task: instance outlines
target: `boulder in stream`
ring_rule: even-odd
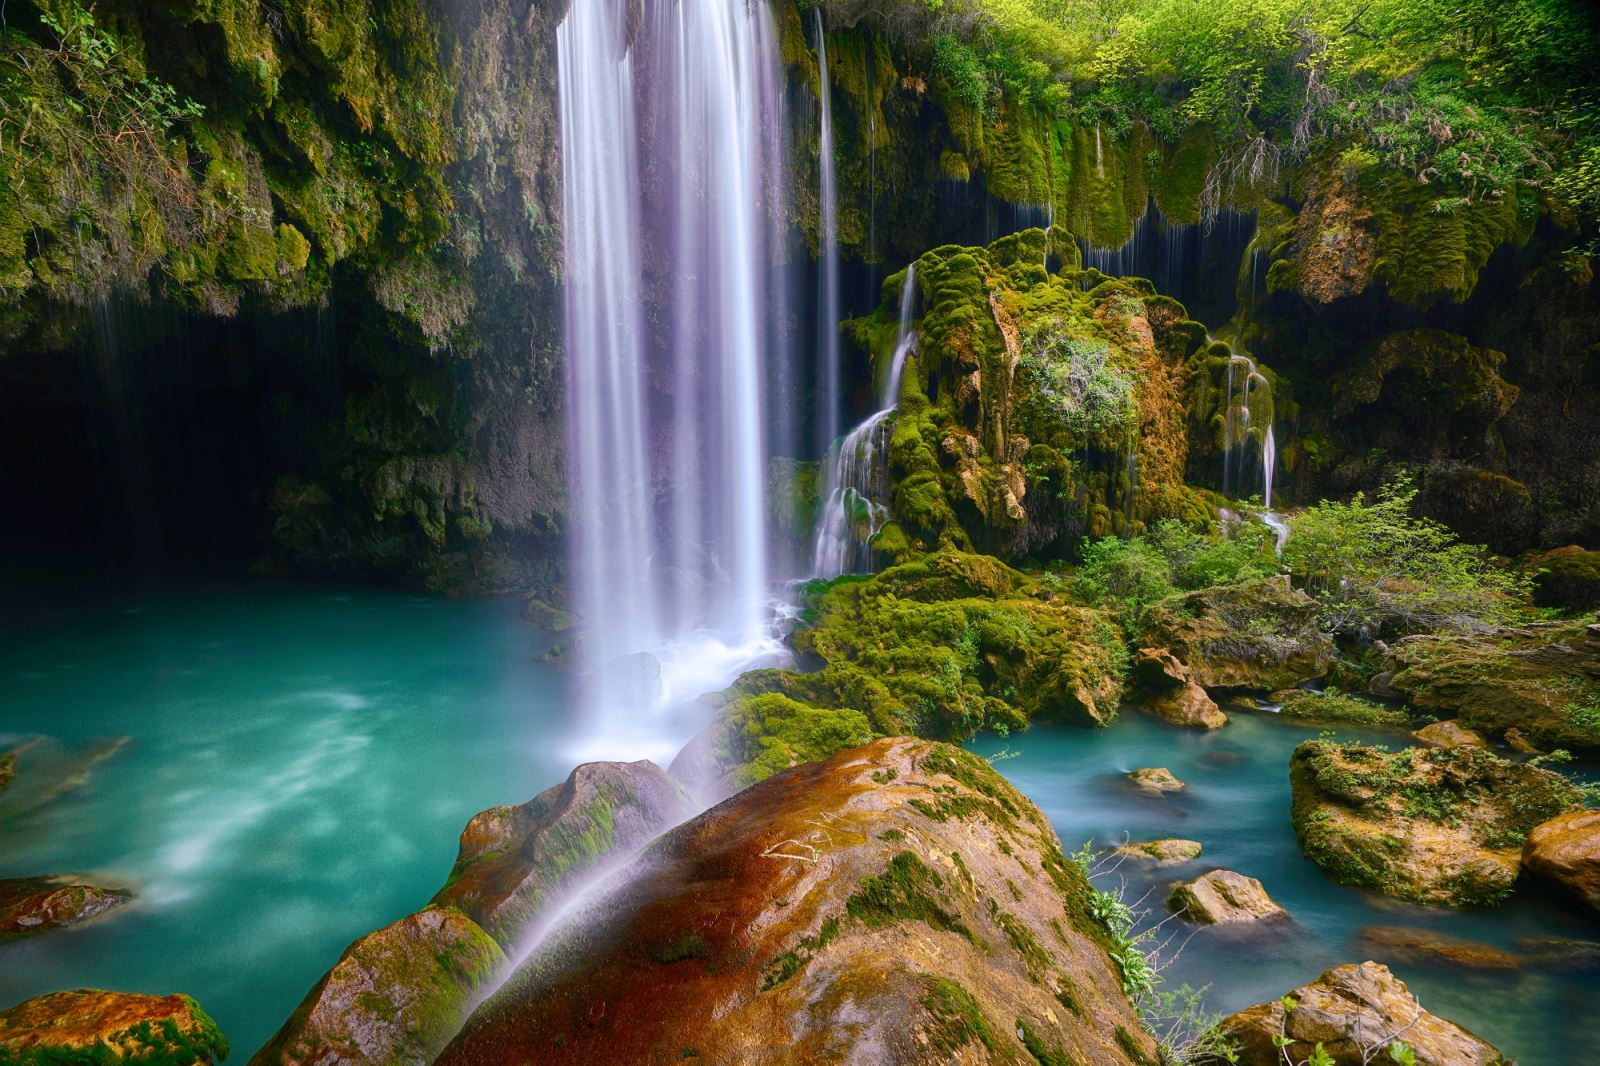
[[[1563,814],[1537,825],[1528,834],[1522,855],[1523,865],[1529,874],[1558,888],[1596,912],[1600,912],[1600,810],[1581,810]]]
[[[1288,688],[1325,676],[1334,658],[1334,643],[1318,626],[1317,602],[1291,585],[1288,576],[1277,576],[1244,583],[1211,587],[1159,602],[1148,609],[1141,636],[1149,647],[1168,649],[1191,673],[1194,682],[1206,689],[1246,689],[1267,692]]]
[[[1154,795],[1180,791],[1185,788],[1185,784],[1164,767],[1134,769],[1126,774],[1128,781],[1142,792]]]
[[[1197,859],[1202,853],[1202,844],[1196,841],[1174,838],[1164,838],[1150,841],[1131,842],[1115,848],[1113,854],[1120,858],[1151,862],[1158,866],[1177,865]]]
[[[1409,964],[1433,964],[1473,970],[1514,970],[1520,968],[1525,960],[1517,954],[1491,945],[1454,937],[1434,930],[1396,926],[1371,926],[1358,931],[1357,940],[1362,949],[1380,959]]]
[[[1271,898],[1259,880],[1225,869],[1219,869],[1172,887],[1167,900],[1168,909],[1197,924],[1214,925],[1285,919],[1289,913]]]
[[[781,771],[663,836],[559,928],[474,1015],[437,1061],[443,1066],[671,1061],[740,1064],[839,1062],[905,1064],[994,1061],[1072,1062],[1111,1066],[1153,1061],[1157,1052],[1124,993],[1109,933],[1090,913],[1091,889],[1040,812],[981,759],[956,747],[893,737]]]
[[[230,1046],[216,1025],[192,998],[184,995],[153,996],[85,989],[39,995],[0,1013],[0,1062],[22,1064],[89,1063],[112,1062],[213,1064],[227,1057]]]
[[[1437,748],[1472,747],[1487,748],[1488,744],[1482,735],[1453,719],[1430,724],[1414,732],[1415,739],[1428,746]]]
[[[71,878],[33,877],[0,880],[0,944],[83,922],[107,912],[131,899],[133,894],[128,890],[74,882]]]

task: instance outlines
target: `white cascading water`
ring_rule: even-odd
[[[818,351],[818,441],[820,448],[827,449],[835,442],[841,429],[842,364],[839,332],[840,318],[840,257],[837,228],[837,192],[831,110],[830,77],[821,5],[812,9],[819,69],[819,228]]]
[[[813,546],[812,577],[826,579],[871,569],[872,560],[871,538],[882,526],[888,514],[888,449],[906,361],[915,346],[916,336],[913,324],[916,291],[914,265],[907,268],[901,291],[896,341],[879,410],[856,427],[832,449],[823,466],[822,496],[824,501]]]
[[[1248,487],[1256,487],[1253,483],[1237,484],[1244,476],[1240,468],[1246,463],[1248,446],[1253,438],[1258,448],[1260,467],[1261,521],[1273,531],[1279,554],[1288,538],[1289,530],[1286,520],[1271,509],[1276,460],[1275,424],[1275,407],[1270,383],[1248,356],[1233,354],[1228,365],[1226,406],[1224,412],[1224,495],[1239,496]]]
[[[558,31],[564,181],[567,375],[572,511],[571,585],[581,623],[582,702],[592,745],[608,754],[667,754],[694,725],[673,719],[683,701],[717,686],[770,648],[763,400],[769,335],[764,320],[769,276],[771,127],[783,119],[775,33],[768,5],[714,0],[650,0],[632,40],[627,0],[574,0]],[[646,301],[671,318],[670,336],[646,329]]]

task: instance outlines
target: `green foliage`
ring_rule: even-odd
[[[1411,514],[1416,488],[1403,478],[1383,488],[1375,501],[1358,494],[1349,502],[1325,501],[1294,516],[1284,558],[1297,584],[1319,601],[1323,630],[1336,635],[1364,638],[1428,631],[1483,632],[1521,618],[1530,586],[1527,578],[1495,563],[1482,548],[1462,544],[1444,525]]]
[[[1030,377],[1029,397],[1053,407],[1076,435],[1127,438],[1137,432],[1137,414],[1132,373],[1112,363],[1110,346],[1104,341],[1074,336],[1065,322],[1056,318],[1035,326],[1026,341],[1019,363]]]
[[[876,735],[865,715],[853,709],[822,707],[800,702],[781,693],[770,692],[736,699],[728,709],[727,717],[735,737],[738,760],[743,765],[742,776],[748,782],[759,781],[796,763],[826,758],[838,751],[868,743]]]
[[[1234,537],[1225,537],[1215,528],[1203,533],[1182,522],[1170,519],[1159,522],[1149,533],[1125,539],[1107,538],[1084,542],[1078,583],[1086,598],[1114,608],[1130,625],[1139,621],[1147,607],[1180,592],[1249,581],[1277,572],[1270,529],[1258,523],[1244,523]]]

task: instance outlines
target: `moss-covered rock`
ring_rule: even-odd
[[[1422,636],[1406,638],[1393,645],[1382,676],[1389,687],[1406,698],[1415,708],[1436,715],[1453,717],[1466,727],[1496,738],[1512,727],[1537,746],[1583,751],[1600,750],[1600,624],[1586,618],[1566,622],[1530,624],[1483,636]]]
[[[506,959],[500,947],[468,917],[452,909],[430,907],[357,940],[313,989],[282,1027],[251,1060],[252,1066],[299,1066],[341,1063],[427,1063],[444,1047],[478,997],[503,970]]]
[[[462,834],[458,856],[445,887],[434,898],[435,907],[459,909],[508,949],[556,904],[565,890],[610,858],[618,860],[691,813],[696,808],[681,786],[651,762],[589,763],[577,767],[564,783],[551,787],[523,805],[491,808],[474,816]]]
[[[1562,814],[1535,827],[1529,832],[1523,854],[1524,867],[1531,875],[1556,887],[1600,914],[1600,811],[1585,810]]]
[[[1288,912],[1270,897],[1259,880],[1228,870],[1214,870],[1196,879],[1173,886],[1166,900],[1169,911],[1197,924],[1212,925],[1281,920],[1288,917]]]
[[[1178,865],[1198,859],[1203,850],[1200,842],[1173,838],[1166,838],[1151,841],[1133,842],[1114,848],[1114,854],[1120,858],[1153,863],[1158,866]]]
[[[1497,904],[1510,894],[1521,867],[1520,852],[1530,829],[1552,816],[1581,806],[1582,793],[1558,773],[1506,760],[1480,748],[1408,749],[1393,753],[1370,747],[1309,740],[1295,748],[1290,767],[1293,824],[1305,854],[1336,882],[1378,891],[1415,902],[1459,908]]]
[[[130,890],[77,883],[68,878],[31,877],[0,880],[0,944],[79,923],[101,915],[130,900],[134,894]]]
[[[1146,609],[1139,638],[1144,646],[1167,649],[1190,670],[1194,681],[1206,689],[1231,688],[1273,691],[1323,677],[1333,660],[1334,645],[1318,627],[1317,602],[1292,586],[1286,575],[1232,585],[1215,586],[1161,601]]]
[[[1331,689],[1317,690],[1295,688],[1272,693],[1268,699],[1277,706],[1285,719],[1309,723],[1347,723],[1366,726],[1379,726],[1403,728],[1409,724],[1409,718],[1403,711],[1352,694]]]
[[[193,998],[183,995],[155,996],[85,989],[39,995],[0,1013],[0,1062],[7,1066],[51,1066],[62,1063],[115,1063],[127,1066],[178,1066],[185,1063],[209,1066],[228,1057],[229,1044],[216,1025]]]
[[[887,740],[780,772],[666,835],[622,873],[582,922],[563,927],[555,941],[533,956],[479,1009],[437,1061],[456,1063],[643,1061],[659,1054],[743,1063],[770,1057],[775,1046],[796,1061],[950,1062],[953,1057],[1026,1062],[1035,1047],[1054,1061],[1128,1065],[1153,1060],[1157,1053],[1124,994],[1108,931],[1089,914],[1090,885],[1065,857],[1046,819],[982,759],[945,745],[901,738]]]
[[[1535,554],[1524,566],[1533,573],[1535,602],[1542,606],[1572,610],[1587,611],[1600,607],[1600,552],[1587,551],[1575,544],[1553,551]]]

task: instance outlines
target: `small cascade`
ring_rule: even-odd
[[[842,365],[839,335],[840,311],[840,257],[837,226],[837,189],[831,109],[830,75],[822,13],[820,5],[812,10],[819,70],[819,273],[817,333],[819,378],[818,385],[818,443],[825,447],[837,438],[841,427]]]
[[[1182,301],[1192,318],[1209,323],[1228,321],[1239,307],[1239,271],[1256,235],[1255,215],[1224,208],[1210,223],[1180,224],[1170,221],[1150,199],[1127,241],[1116,247],[1096,246],[1080,239],[1083,265],[1114,277],[1141,277],[1151,281],[1159,293]]]
[[[1223,414],[1224,448],[1223,494],[1236,498],[1259,491],[1262,502],[1261,521],[1273,530],[1279,553],[1288,539],[1288,525],[1281,516],[1272,511],[1272,495],[1276,464],[1275,407],[1270,383],[1250,357],[1234,353],[1228,363],[1226,404]],[[1259,482],[1254,474],[1253,470],[1259,470]]]
[[[913,317],[915,302],[915,266],[910,266],[902,285],[896,341],[879,410],[856,427],[831,450],[823,468],[823,505],[813,549],[812,577],[829,579],[842,574],[870,570],[872,561],[871,539],[882,527],[888,515],[888,448],[907,358],[916,344]]]
[[[1101,125],[1097,122],[1095,126],[1095,162],[1097,177],[1104,179],[1104,174]]]

